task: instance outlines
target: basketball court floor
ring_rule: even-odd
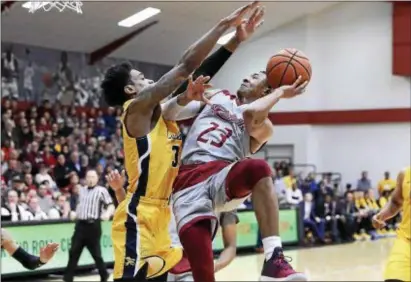
[[[308,275],[310,281],[382,281],[383,269],[394,239],[390,238],[373,241],[357,242],[349,244],[302,249],[286,251],[286,256],[289,256],[292,260],[291,264],[297,269],[304,272]],[[237,257],[227,268],[216,274],[217,281],[258,281],[260,271],[263,260],[263,255],[259,254],[251,254]],[[75,281],[99,281],[99,275],[89,275],[85,276],[76,277]],[[48,282],[61,281],[61,278],[54,278],[35,280],[29,280],[33,282],[48,281]]]

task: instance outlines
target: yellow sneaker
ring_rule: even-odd
[[[357,239],[357,241],[361,239],[361,236],[359,234],[355,233],[353,236],[356,241]]]
[[[362,234],[362,239],[365,240],[370,240],[371,238],[371,236],[369,234],[365,233]]]
[[[380,235],[384,235],[388,232],[387,231],[386,229],[380,229],[382,230],[377,230],[377,234]]]

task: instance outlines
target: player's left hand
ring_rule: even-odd
[[[55,243],[48,243],[46,247],[41,248],[40,253],[40,261],[43,263],[47,263],[54,255],[58,249],[59,248],[59,244]]]
[[[211,88],[213,86],[207,82],[210,80],[210,77],[201,75],[194,81],[193,82],[192,76],[189,77],[187,89],[186,94],[186,98],[190,100],[191,101],[199,101],[203,102],[207,104],[210,104],[210,100],[208,100],[212,97],[205,95],[206,90]]]
[[[237,37],[238,41],[242,42],[248,39],[255,31],[257,29],[262,25],[264,21],[263,18],[265,11],[264,7],[259,7],[255,9],[253,13],[249,19],[244,19],[241,24],[237,27],[235,36]]]
[[[106,180],[110,187],[115,191],[122,189],[126,180],[125,177],[125,172],[123,169],[120,176],[120,173],[117,171],[119,170],[114,170],[112,171],[106,175]]]

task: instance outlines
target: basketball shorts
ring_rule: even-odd
[[[223,161],[215,161],[206,163],[193,165],[181,166],[177,177],[174,183],[174,191],[172,196],[173,206],[173,210],[177,226],[178,235],[186,228],[197,221],[204,219],[210,219],[212,223],[212,230],[213,238],[218,228],[218,221],[215,215],[218,213],[231,211],[236,209],[249,195],[241,198],[234,198],[230,199],[227,195],[226,185],[228,186],[226,182],[227,177],[231,169],[236,163],[230,163]]]
[[[384,279],[387,280],[411,281],[411,254],[410,256],[411,248],[411,242],[404,238],[397,238],[395,241],[388,259],[384,275]]]
[[[142,196],[137,199],[128,194],[125,200],[118,206],[113,219],[112,230],[112,237],[114,253],[114,269],[113,276],[115,280],[122,279],[130,279],[138,276],[139,272],[146,263],[148,265],[146,278],[154,278],[162,275],[177,264],[182,257],[182,249],[178,247],[171,247],[171,241],[168,230],[170,218],[170,209],[168,201],[148,198]]]

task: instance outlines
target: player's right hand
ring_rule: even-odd
[[[242,24],[244,16],[251,11],[259,6],[259,2],[258,1],[254,1],[254,2],[248,4],[236,10],[228,16],[227,17],[223,19],[228,25],[232,27],[236,27]]]
[[[386,223],[382,220],[380,214],[377,214],[372,217],[372,223],[373,227],[377,229],[381,229],[385,227]]]
[[[302,82],[302,78],[300,75],[297,80],[291,85],[285,85],[280,87],[281,90],[283,91],[282,98],[292,98],[301,94],[304,93],[305,89],[308,84],[308,81]]]
[[[125,173],[125,172],[126,171],[122,170],[121,174],[117,171],[119,170],[114,170],[112,171],[106,175],[106,180],[111,188],[115,191],[117,191],[124,188],[123,187],[126,180]]]
[[[40,261],[43,263],[47,263],[54,255],[57,251],[59,247],[59,244],[55,243],[48,243],[45,247],[41,248],[39,258],[40,256]]]

